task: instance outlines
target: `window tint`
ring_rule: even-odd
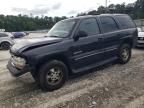
[[[110,32],[118,30],[118,27],[114,19],[110,17],[100,17],[102,28],[105,33],[108,32]]]
[[[0,33],[0,37],[7,37],[7,35],[3,33]]]
[[[134,28],[135,28],[135,24],[134,23],[129,16],[116,16],[118,21],[119,21],[120,24],[123,29]]]
[[[98,34],[100,33],[98,25],[96,21],[96,19],[92,18],[88,18],[90,19],[86,19],[82,21],[79,27],[79,31],[85,32],[87,35],[91,35]]]

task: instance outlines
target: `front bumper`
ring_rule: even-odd
[[[139,47],[144,47],[144,40],[138,40],[137,45]]]
[[[26,73],[31,71],[31,68],[27,65],[21,70],[16,68],[12,63],[10,59],[7,65],[7,67],[10,72],[14,77],[18,77]]]

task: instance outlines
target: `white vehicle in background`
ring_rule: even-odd
[[[6,32],[0,32],[0,49],[8,50],[10,47],[10,46],[14,44],[13,37],[14,36],[10,33]]]
[[[141,28],[138,28],[138,37],[137,46],[140,47],[144,47],[144,30],[143,32]]]

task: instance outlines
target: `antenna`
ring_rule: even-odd
[[[105,6],[107,9],[108,0],[105,0]]]

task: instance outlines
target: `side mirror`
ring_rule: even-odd
[[[76,40],[77,40],[81,37],[87,37],[89,35],[87,33],[83,31],[79,31],[75,37],[73,38]]]

